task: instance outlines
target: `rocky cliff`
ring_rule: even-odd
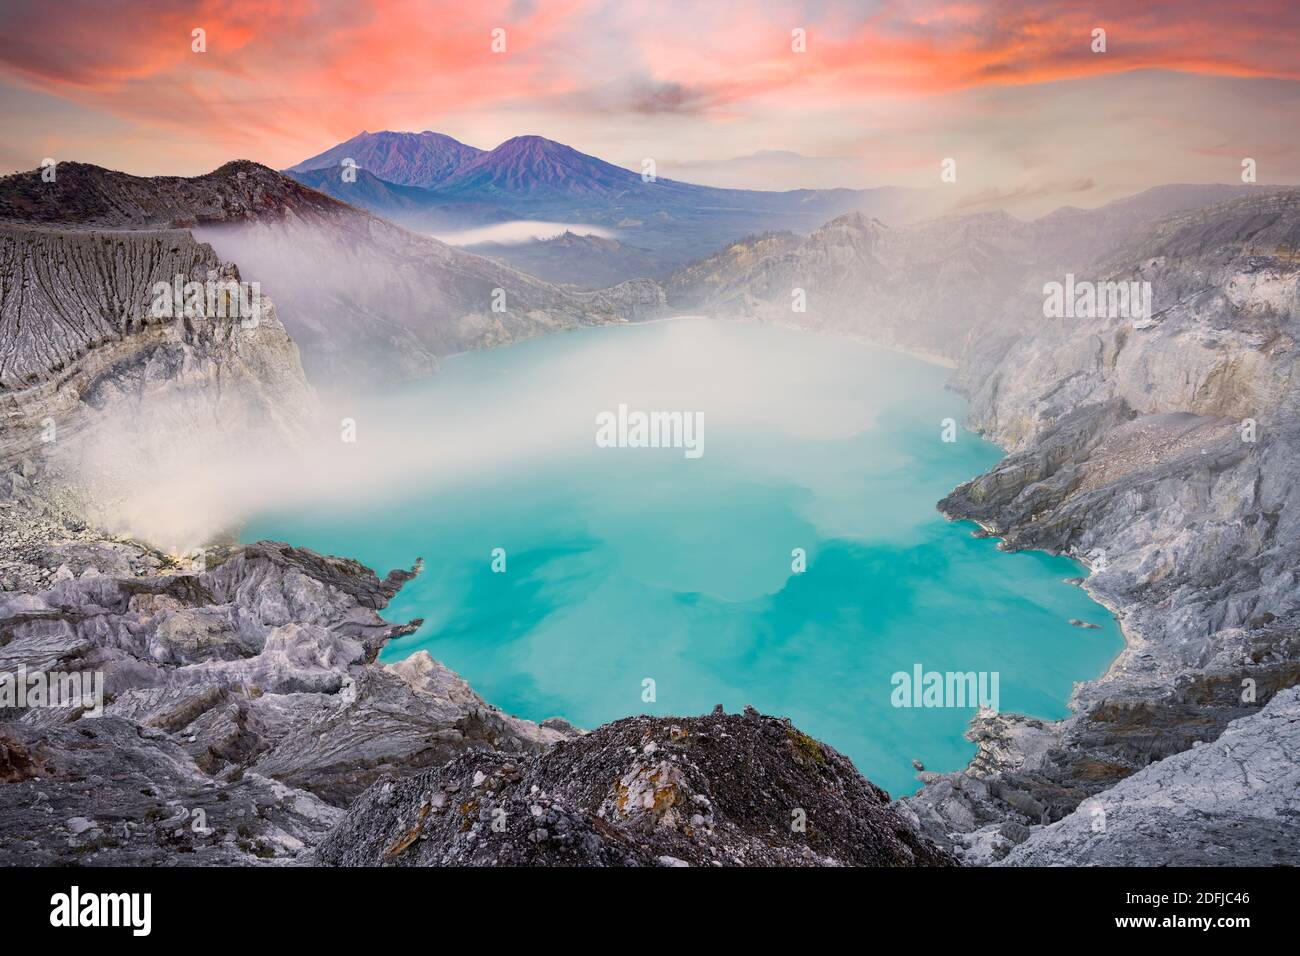
[[[950,516],[976,520],[1014,548],[1032,547],[1080,556],[1091,565],[1087,589],[1120,616],[1129,645],[1103,678],[1077,687],[1072,718],[1039,734],[1029,750],[999,731],[1003,746],[987,749],[980,774],[1031,800],[1010,816],[1030,826],[1058,820],[1080,803],[1155,762],[1217,738],[1231,720],[1244,720],[1300,678],[1300,428],[1296,341],[1300,331],[1300,192],[1248,198],[1160,220],[1095,265],[1098,276],[1151,282],[1155,314],[1137,321],[1116,317],[1043,322],[1042,329],[1018,337],[996,364],[969,363],[962,375],[972,392],[971,424],[1014,450],[998,467],[958,489],[939,505]],[[936,781],[916,801],[933,825],[950,828],[954,818],[986,835],[1005,803],[965,786],[969,776]],[[1279,780],[1266,747],[1247,758],[1260,779]],[[1144,843],[1149,863],[1167,862],[1174,844]],[[1190,764],[1214,751],[1200,747],[1182,760]],[[1296,841],[1275,851],[1295,861]],[[1172,794],[1179,778],[1173,774],[1164,786]],[[1230,841],[1226,821],[1218,837]]]
[[[1229,724],[1218,738],[1148,765],[1059,822],[1037,830],[1007,856],[999,865],[1058,866],[1112,866],[1164,864],[1174,866],[1294,866],[1300,856],[1296,846],[1297,816],[1300,812],[1300,689],[1292,687],[1276,695],[1266,706]]]
[[[105,230],[0,223],[0,517],[0,586],[11,589],[47,583],[53,570],[42,558],[47,544],[86,534],[87,524],[107,532],[156,533],[155,543],[179,552],[204,543],[187,532],[187,516],[169,512],[152,487],[194,478],[206,465],[234,452],[287,451],[302,441],[312,428],[314,396],[304,377],[298,354],[270,300],[245,285],[249,321],[237,316],[160,314],[154,286],[193,282],[241,286],[239,270],[183,230]]]
[[[311,400],[294,347],[269,299],[257,297],[255,321],[242,322],[238,316],[187,319],[153,309],[156,284],[174,285],[178,275],[186,282],[241,282],[240,271],[184,231],[109,231],[64,229],[0,223],[0,413],[3,417],[0,462],[8,462],[25,449],[41,444],[47,416],[68,435],[94,424],[94,413],[165,390],[175,405],[196,401],[200,390],[212,385],[205,412],[229,422],[231,428],[252,429],[267,425],[289,436],[303,425],[301,411]],[[178,409],[178,421],[192,420],[192,407]]]

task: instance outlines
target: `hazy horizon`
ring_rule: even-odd
[[[1003,211],[1023,221],[1033,221],[1065,208],[1094,209],[1157,189],[1171,187],[1241,186],[1241,182],[1231,176],[1215,180],[1178,180],[1158,181],[1112,194],[1090,193],[1062,197],[1060,202],[1049,205],[1015,206],[985,195],[954,196],[947,205],[937,204],[937,211],[920,219],[994,211]],[[569,231],[581,236],[614,237],[614,231],[594,224],[577,221],[561,222],[522,217],[508,222],[427,232],[432,237],[453,246],[471,246],[483,243],[510,245],[537,239],[555,238]],[[863,187],[816,184],[815,180],[803,185],[761,186],[744,179],[724,181],[718,171],[732,162],[740,163],[754,157],[746,156],[718,162],[686,163],[686,172],[672,173],[670,167],[660,177],[694,185],[746,191],[769,192],[894,189],[921,192],[926,187],[911,187],[890,183]],[[299,163],[278,168],[249,156],[223,157],[208,169],[184,173],[169,172],[141,173],[109,166],[79,157],[71,157],[64,161],[93,165],[141,178],[175,177],[192,178],[207,175],[232,162],[255,162],[282,174]],[[1248,184],[1259,192],[1286,190],[1300,186],[1298,180],[1278,183],[1261,182]],[[437,130],[364,130],[359,133],[410,133],[441,132]],[[26,169],[4,169],[3,176],[37,171],[40,165],[34,164]],[[303,158],[301,162],[354,137],[347,137]],[[837,160],[845,157],[801,157],[805,160]],[[364,210],[365,202],[353,203]],[[498,145],[482,149],[487,153]],[[624,165],[631,172],[639,171]]]

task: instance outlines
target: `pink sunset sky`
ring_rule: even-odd
[[[283,169],[363,130],[437,130],[484,149],[520,133],[540,134],[633,169],[652,156],[661,175],[717,185],[752,187],[934,185],[944,157],[956,158],[962,203],[1036,214],[1064,204],[1089,206],[1166,182],[1238,182],[1243,157],[1256,159],[1260,183],[1300,183],[1300,5],[1293,0],[1226,2],[1123,0],[1084,2],[679,2],[326,0],[150,0],[138,3],[6,0],[0,8],[1,171],[35,168],[44,157],[91,162],[138,174],[197,174],[239,157]],[[491,51],[493,28],[506,30],[506,52]],[[1106,53],[1091,51],[1093,29],[1106,30]],[[206,53],[190,49],[194,28],[206,30]],[[792,51],[793,29],[806,31],[806,53]]]

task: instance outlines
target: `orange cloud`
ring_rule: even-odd
[[[286,140],[350,136],[364,127],[379,128],[412,116],[517,97],[557,95],[574,88],[575,78],[553,67],[545,52],[582,12],[583,0],[562,0],[535,5],[488,0],[470,5],[394,0],[364,3],[351,0],[227,2],[212,0],[111,9],[101,3],[70,0],[55,8],[40,2],[6,4],[0,14],[0,70],[25,87],[70,100],[146,128],[169,128],[220,143],[247,140],[250,132]],[[506,55],[491,52],[491,30],[506,28]],[[191,50],[191,30],[206,30],[206,52]]]
[[[709,18],[715,27],[648,39],[657,69],[686,85],[708,91],[707,100],[717,107],[772,96],[786,102],[858,99],[868,95],[932,95],[983,86],[1025,85],[1146,69],[1166,69],[1224,76],[1300,79],[1300,8],[1290,2],[1232,4],[1103,0],[1093,3],[928,4],[891,0],[860,19],[835,7],[818,19],[803,19],[796,8],[767,13],[727,32],[727,44],[715,40],[731,17],[716,10]],[[791,26],[801,26],[807,31],[807,53],[791,53]],[[1093,29],[1105,30],[1106,52],[1093,52]]]

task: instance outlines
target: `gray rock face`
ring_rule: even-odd
[[[1140,320],[1116,316],[1043,318],[1041,312],[1024,316],[1025,331],[992,368],[975,359],[967,363],[961,380],[972,396],[971,421],[1017,450],[1071,411],[1117,399],[1139,414],[1178,413],[1234,420],[1271,417],[1293,393],[1294,346],[1296,330],[1296,265],[1289,251],[1300,236],[1300,193],[1290,191],[1263,195],[1179,214],[1136,230],[1115,250],[1094,261],[1086,273],[1098,280],[1150,282],[1154,315]]]
[[[1035,833],[1009,853],[1000,865],[1205,866],[1246,866],[1296,865],[1300,856],[1300,732],[1300,687],[1281,692],[1259,713],[1233,721],[1217,739],[1148,766],[1082,806],[1070,816]]]
[[[0,722],[0,767],[11,766],[0,787],[0,865],[122,865],[145,866],[190,865],[239,865],[290,860],[318,842],[343,813],[308,792],[292,789],[253,772],[219,784],[201,771],[190,754],[167,733],[124,719],[108,717],[37,729],[18,722]]]
[[[0,224],[0,517],[0,586],[13,589],[47,586],[62,563],[80,564],[73,542],[103,539],[103,529],[146,536],[177,551],[200,544],[183,530],[184,514],[163,513],[158,496],[144,491],[144,485],[196,479],[206,465],[233,454],[284,453],[302,441],[311,427],[315,397],[306,382],[296,348],[279,321],[274,305],[248,287],[255,320],[247,323],[236,315],[189,318],[156,314],[154,285],[177,282],[240,281],[239,271],[183,231],[104,231]],[[57,543],[70,543],[62,558]]]
[[[759,865],[950,865],[953,861],[923,838],[890,806],[886,794],[862,778],[848,759],[782,721],[747,710],[744,716],[716,713],[696,718],[629,717],[556,745],[540,755],[521,759],[497,753],[470,752],[433,771],[372,786],[349,810],[311,859],[325,865],[401,866],[586,865],[600,866]]]
[[[302,427],[302,411],[311,401],[298,361],[298,355],[269,300],[259,301],[255,328],[233,317],[187,320],[153,314],[154,285],[176,281],[240,280],[240,273],[184,231],[99,232],[0,224],[0,416],[0,462],[12,462],[16,457],[95,426],[96,416],[122,406],[139,407],[142,395],[166,390],[170,404],[178,405],[177,421],[190,423],[204,414],[228,421],[233,430],[270,424],[288,434]],[[51,434],[46,419],[58,428]]]
[[[396,571],[383,581],[354,561],[326,557],[272,541],[219,554],[203,573],[127,577],[97,572],[93,564],[40,593],[0,596],[0,673],[102,673],[105,715],[96,719],[84,708],[0,708],[0,821],[0,864],[80,861],[107,864],[174,862],[224,863],[293,858],[318,842],[348,803],[377,779],[435,766],[473,746],[526,756],[575,732],[514,719],[485,704],[460,678],[422,653],[390,668],[374,662],[383,643],[419,624],[389,625],[377,613],[411,574]]]

